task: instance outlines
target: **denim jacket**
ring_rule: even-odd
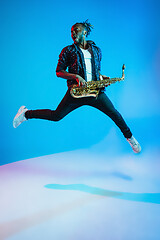
[[[83,78],[87,81],[86,70],[86,68],[83,54],[81,50],[76,44],[72,44],[62,49],[61,53],[60,53],[58,62],[56,70],[56,72],[60,71],[65,70],[68,68],[68,72],[71,73],[80,75]],[[92,80],[96,81],[99,80],[100,80],[99,75],[99,74],[101,67],[101,60],[102,56],[101,49],[95,45],[96,44],[92,41],[87,41],[91,48],[92,54],[91,62],[92,66]],[[67,80],[67,84],[69,88],[74,84],[77,82],[74,80]]]

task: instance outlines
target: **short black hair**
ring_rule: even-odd
[[[90,34],[91,30],[95,27],[89,23],[88,20],[88,18],[86,21],[82,22],[78,22],[73,25],[82,25],[85,29],[87,32],[86,37]]]

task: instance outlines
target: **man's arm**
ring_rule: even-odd
[[[69,80],[76,80],[79,85],[80,87],[80,85],[84,85],[86,82],[82,77],[77,74],[70,73],[69,74],[66,70],[68,66],[69,62],[69,58],[68,55],[69,57],[68,47],[65,47],[61,52],[59,56],[58,64],[56,69],[56,73],[57,77],[59,77]]]
[[[86,82],[80,75],[76,74],[68,73],[67,71],[63,70],[59,71],[56,72],[57,77],[59,77],[69,80],[76,80],[79,85],[85,85],[86,83]]]

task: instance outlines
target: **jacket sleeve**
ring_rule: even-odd
[[[66,46],[65,48],[63,48],[59,56],[58,64],[57,65],[56,72],[63,70],[66,70],[69,64],[69,60],[68,62],[69,58],[68,49]]]

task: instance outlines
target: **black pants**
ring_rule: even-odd
[[[133,135],[132,134],[129,128],[126,124],[120,113],[115,109],[112,103],[103,91],[100,93],[97,98],[91,97],[78,98],[74,98],[70,95],[70,91],[68,90],[65,95],[64,97],[58,106],[56,110],[43,109],[37,110],[29,110],[25,113],[25,117],[28,119],[36,118],[39,119],[44,119],[54,121],[58,121],[65,117],[68,114],[79,107],[83,106],[84,105],[88,105],[97,108],[111,118],[120,129],[124,136],[124,137],[129,138]]]

